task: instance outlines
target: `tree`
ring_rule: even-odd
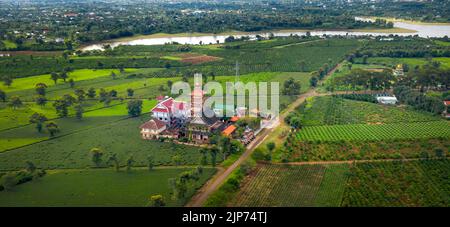
[[[62,74],[61,72],[59,76],[62,80],[63,79],[64,82],[66,82],[66,80],[68,77],[68,76],[67,72],[62,72]]]
[[[299,82],[294,80],[291,76],[289,79],[284,82],[283,93],[283,95],[298,95],[300,92],[301,86]]]
[[[74,88],[75,84],[75,82],[72,78],[70,79],[69,79],[68,83],[69,81],[69,84],[70,88]]]
[[[367,64],[368,56],[366,55],[365,54],[362,58],[362,62],[363,64]]]
[[[201,153],[200,161],[200,165],[206,166],[208,163],[207,157],[208,149],[206,148],[201,148],[199,152]]]
[[[134,90],[132,88],[128,88],[127,90],[127,94],[129,98],[130,97],[134,96]]]
[[[127,105],[128,112],[129,116],[133,117],[137,117],[137,116],[141,115],[142,109],[142,100],[130,100]]]
[[[59,130],[58,125],[54,122],[49,122],[46,124],[46,128],[49,133],[50,133],[50,137],[53,137],[57,132],[58,134]]]
[[[54,82],[56,85],[58,78],[59,80],[59,75],[57,73],[53,72],[51,74],[51,78]]]
[[[311,87],[316,87],[318,82],[318,78],[314,76],[313,75],[310,79],[310,83]]]
[[[92,160],[96,167],[99,167],[102,161],[103,151],[99,148],[92,148],[90,151],[92,156]]]
[[[266,144],[267,149],[271,152],[275,149],[276,146],[274,142],[270,142]]]
[[[11,76],[7,76],[3,78],[4,85],[8,87],[9,87],[11,86],[13,82],[13,78]]]
[[[301,72],[305,72],[306,71],[305,67],[306,65],[305,60],[304,62],[303,60],[299,62],[300,70]]]
[[[6,93],[2,90],[0,90],[0,100],[2,100],[2,102],[6,102],[7,97]]]
[[[120,170],[120,166],[119,161],[116,154],[115,153],[111,155],[108,160],[108,162],[109,166],[112,162],[114,166],[116,171],[118,172]]]
[[[77,95],[77,99],[78,103],[80,103],[84,101],[85,99],[85,94],[86,94],[84,90],[82,89],[76,89],[75,92],[76,97]]]
[[[68,116],[68,103],[63,99],[58,99],[60,100],[56,100],[53,104],[54,107],[58,116],[62,118]]]
[[[159,194],[155,195],[150,196],[149,206],[150,205],[152,207],[163,207],[165,206],[165,202],[163,196]]]
[[[26,167],[25,168],[28,172],[33,173],[36,169],[36,167],[33,162],[29,161],[26,161],[25,163]]]
[[[14,96],[12,97],[11,98],[9,104],[9,106],[13,108],[14,109],[16,109],[22,106],[23,104],[21,100],[18,96]]]
[[[147,162],[148,170],[151,171],[153,169],[154,165],[154,160],[153,156],[149,155],[148,157],[147,155]]]
[[[83,116],[83,108],[81,104],[79,104],[74,107],[75,111],[75,115],[78,120],[81,120]]]
[[[128,172],[131,171],[132,166],[135,161],[133,158],[133,156],[130,156],[127,160],[126,164],[127,166],[127,170]]]
[[[36,95],[34,98],[35,103],[40,106],[43,107],[46,105],[47,101],[48,101],[46,97],[42,95]]]
[[[43,123],[48,120],[43,114],[35,112],[35,113],[30,116],[29,122],[33,124],[36,124],[36,128],[38,132],[42,132],[43,127]]]
[[[173,82],[170,80],[167,81],[167,85],[170,91],[171,87],[172,89]]]
[[[214,146],[209,149],[209,150],[211,157],[211,164],[214,168],[216,166],[218,149],[216,146]]]
[[[106,90],[102,88],[101,88],[99,92],[99,101],[101,102],[105,102],[105,101],[108,97],[108,92],[106,92]]]
[[[109,92],[109,96],[112,97],[117,97],[117,93],[118,94],[116,90],[112,90]]]
[[[177,154],[178,155],[174,155],[172,158],[172,161],[175,166],[177,166],[181,165],[181,156]]]
[[[434,149],[434,150],[436,157],[440,158],[444,158],[445,157],[445,153],[444,153],[443,149],[439,148],[438,148]]]
[[[47,85],[44,83],[37,83],[35,86],[35,90],[37,95],[45,96],[46,92]]]
[[[88,89],[87,96],[92,99],[93,97],[94,99],[96,95],[96,91],[95,88],[92,88],[92,87]]]
[[[11,173],[6,173],[8,174],[3,175],[1,179],[1,184],[6,191],[11,191],[18,182],[16,177],[15,174]]]

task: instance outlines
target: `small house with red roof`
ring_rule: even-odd
[[[165,122],[157,119],[151,119],[140,126],[141,131],[141,135],[143,139],[151,139],[158,138],[159,136],[167,127]]]

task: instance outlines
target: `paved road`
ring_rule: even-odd
[[[265,129],[259,133],[255,140],[250,143],[247,147],[246,151],[240,156],[240,158],[231,165],[225,170],[220,170],[200,189],[186,205],[188,207],[201,207],[210,195],[220,187],[231,173],[249,157],[253,152],[268,136],[271,133],[276,129],[278,125],[271,128]],[[283,123],[285,118],[289,113],[293,111],[305,101],[307,97],[329,95],[324,93],[317,93],[316,89],[310,89],[309,91],[301,95],[280,114],[278,124]],[[340,63],[327,74],[327,76],[332,74],[342,63]]]

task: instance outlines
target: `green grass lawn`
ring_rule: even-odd
[[[177,177],[181,172],[192,169],[187,167],[182,168],[157,168],[151,171],[144,169],[134,169],[130,172],[122,171],[116,172],[112,169],[82,170],[64,170],[52,171],[42,178],[18,186],[7,192],[3,191],[0,192],[0,207],[17,206],[43,206],[47,207],[56,206],[132,206],[139,207],[146,206],[151,195],[158,194],[162,194],[168,206],[181,206],[192,196],[196,189],[209,179],[216,170],[212,168],[205,168],[198,182],[193,183],[185,199],[178,201],[171,199],[171,193],[167,179]]]

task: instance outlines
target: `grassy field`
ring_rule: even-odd
[[[112,169],[88,170],[64,170],[52,171],[42,178],[17,186],[11,191],[0,191],[0,207],[17,206],[42,206],[47,207],[58,206],[133,206],[138,207],[147,206],[150,195],[159,194],[163,195],[167,206],[182,206],[186,200],[192,196],[196,188],[200,187],[215,171],[215,169],[209,168],[205,168],[199,180],[192,185],[187,194],[186,198],[178,201],[171,199],[171,191],[168,184],[168,179],[177,177],[181,172],[192,169],[187,167],[181,168],[159,168],[149,171],[146,169],[132,169],[131,173],[124,170],[120,172],[116,172]]]
[[[52,86],[56,86],[54,82],[51,78],[50,74],[46,74],[42,75],[28,77],[15,79],[10,87],[8,87],[3,84],[0,85],[0,89],[6,92],[10,92],[29,89],[34,89],[36,84],[41,83],[45,83],[48,87]],[[94,70],[90,69],[80,69],[78,70],[74,70],[73,72],[69,72],[67,80],[72,79],[76,82],[78,81],[94,79],[100,77],[110,76],[112,72],[118,75],[120,74],[119,70],[115,69],[98,69]],[[125,73],[126,72],[133,72],[137,69],[126,69]],[[60,78],[57,83],[64,83]]]
[[[60,131],[56,136],[62,136],[76,132],[93,128],[122,120],[128,118],[127,103],[121,103],[117,102],[116,104],[108,107],[98,106],[94,111],[85,112],[82,120],[75,119],[73,116],[66,118],[62,118],[54,119],[53,121],[58,124]],[[20,118],[5,116],[4,120],[0,122],[8,123],[13,122],[3,127],[15,127],[13,128],[0,131],[0,139],[1,143],[0,148],[0,152],[23,146],[37,142],[49,139],[49,134],[45,132],[39,133],[35,128],[35,124],[29,124],[18,128],[16,123],[28,124],[29,115],[24,115],[28,112],[22,112],[22,114],[18,115]],[[143,112],[149,112],[152,107],[156,104],[155,100],[150,101],[148,100],[144,100],[143,105],[144,109]],[[48,115],[44,112],[49,117],[54,116],[54,114]],[[37,112],[41,112],[40,109],[37,109]],[[73,114],[72,109],[69,114]],[[33,110],[28,113],[31,115]],[[13,115],[14,111],[9,114]]]
[[[376,124],[421,122],[442,120],[441,118],[430,113],[413,110],[406,107],[389,106],[366,102],[346,99],[328,96],[329,97],[316,97],[308,99],[297,111],[300,113],[303,125],[308,126],[330,125],[345,124]]]
[[[0,170],[10,170],[23,168],[25,160],[32,160],[38,167],[46,169],[71,168],[81,168],[90,167],[93,165],[89,151],[94,147],[101,148],[104,152],[104,162],[112,153],[116,154],[122,164],[129,156],[133,156],[136,161],[136,166],[146,166],[147,155],[152,155],[155,160],[155,165],[173,165],[172,157],[176,155],[181,155],[181,164],[197,164],[200,156],[200,153],[197,147],[188,146],[171,143],[142,140],[140,134],[139,127],[142,123],[149,119],[149,114],[141,117],[135,118],[125,119],[107,123],[107,124],[78,131],[62,136],[6,152],[0,153]],[[218,155],[218,161],[220,161],[221,155]]]
[[[450,123],[447,121],[441,120],[443,121],[420,122],[412,123],[398,123],[374,125],[362,124],[315,126],[304,127],[297,135],[298,140],[313,141],[346,141],[365,140],[369,141],[382,140],[405,139],[450,137]]]

